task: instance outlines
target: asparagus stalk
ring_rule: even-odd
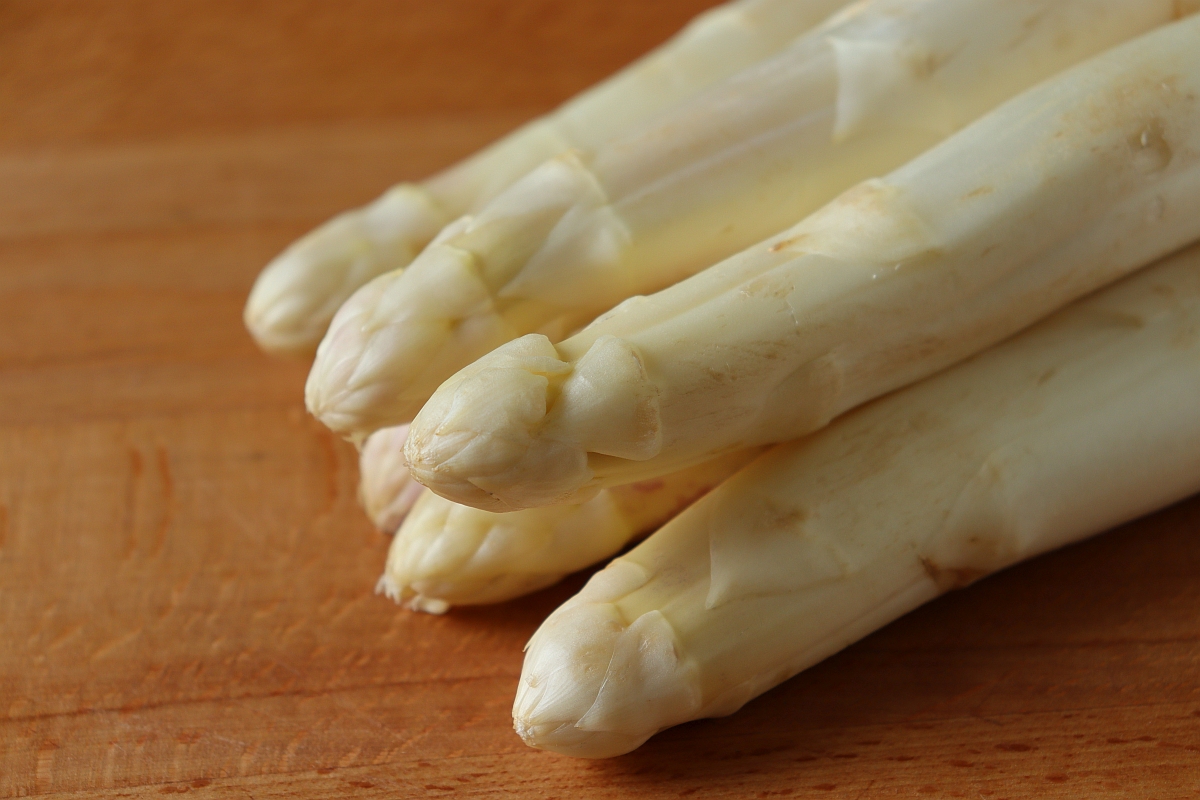
[[[622,136],[559,156],[529,173],[473,216],[454,223],[403,272],[383,276],[354,295],[339,312],[319,350],[305,393],[310,410],[332,429],[356,438],[384,426],[408,421],[441,382],[474,359],[518,336],[536,331],[556,340],[631,295],[656,291],[794,223],[855,182],[893,169],[1016,93],[1097,52],[1171,20],[1182,8],[1169,0],[873,0],[850,7],[786,49]]]
[[[409,426],[403,425],[377,431],[366,440],[360,453],[360,472],[359,501],[374,525],[385,534],[394,534],[416,501],[426,490],[411,477],[403,452]]]
[[[653,297],[631,299],[557,347],[543,336],[527,335],[478,360],[442,386],[412,423],[405,453],[415,478],[451,500],[496,511],[580,500],[598,487],[677,469],[720,452],[799,437],[865,401],[931,374],[1021,329],[1047,314],[1200,236],[1200,18],[1193,17],[1142,36],[1031,89],[884,179],[866,181],[791,229]]]
[[[732,713],[749,700],[930,599],[999,569],[1121,523],[1200,491],[1200,246],[1067,309],[1025,333],[953,369],[861,408],[807,439],[772,449],[625,556],[616,559],[546,620],[529,644],[514,708],[515,728],[530,745],[572,755],[601,758],[630,751],[659,730],[688,720]]]
[[[252,290],[245,312],[245,324],[262,348],[275,353],[308,354],[314,350],[338,307],[357,289],[373,277],[407,265],[447,222],[480,206],[545,159],[575,147],[592,148],[700,90],[772,54],[848,1],[844,0],[736,0],[700,15],[670,41],[625,69],[551,113],[520,128],[483,151],[420,184],[404,183],[394,187],[373,203],[334,218],[292,245],[266,267]]]
[[[507,514],[496,514],[456,504],[425,491],[401,526],[390,548],[385,571],[376,590],[414,610],[443,614],[451,605],[489,604],[508,600],[555,583],[567,575],[610,557],[631,541],[656,528],[753,459],[759,450],[739,451],[660,479],[609,489],[580,505],[533,509]]]

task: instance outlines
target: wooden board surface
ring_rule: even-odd
[[[326,216],[371,197],[393,181],[427,174],[593,81],[666,36],[707,0],[487,0],[311,2],[4,0],[0,4],[0,796],[83,794],[105,798],[191,793],[214,797],[830,797],[1194,797],[1200,795],[1200,499],[943,597],[756,701],[732,718],[691,724],[662,734],[632,755],[603,763],[574,761],[526,749],[510,729],[509,710],[525,638],[582,577],[518,603],[433,617],[406,613],[371,592],[387,547],[355,508],[355,454],[305,415],[300,397],[306,367],[259,356],[240,326],[241,303],[258,268],[283,245]]]

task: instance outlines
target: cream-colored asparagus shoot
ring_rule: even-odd
[[[410,476],[403,450],[409,426],[403,425],[377,431],[368,438],[361,449],[359,465],[360,472],[359,501],[374,525],[383,533],[394,534],[416,501],[426,490]]]
[[[638,124],[696,92],[772,54],[847,2],[843,0],[738,0],[704,13],[660,48],[546,116],[529,123],[478,154],[421,183],[401,183],[370,204],[335,217],[291,246],[264,269],[253,289],[245,311],[245,323],[262,348],[272,352],[306,355],[314,351],[338,307],[358,288],[375,276],[407,265],[447,222],[480,206],[544,160],[575,147],[590,148]]]
[[[1127,521],[1200,491],[1200,248],[1069,308],[1029,331],[951,370],[857,410],[810,437],[772,450],[589,581],[583,590],[549,617],[531,639],[514,707],[515,728],[530,745],[572,755],[603,758],[632,750],[658,730],[693,719],[732,713],[749,700],[950,588]]]
[[[392,543],[378,590],[414,610],[442,613],[451,606],[502,602],[551,585],[567,575],[611,557],[633,540],[658,527],[755,457],[759,450],[737,452],[662,478],[604,490],[584,504],[533,509],[501,515],[455,504],[426,491],[403,522]]]
[[[1067,304],[1200,236],[1200,18],[1192,17],[1113,49],[1028,91],[890,175],[862,183],[793,228],[655,296],[632,299],[556,346],[543,336],[527,335],[478,360],[442,386],[412,423],[405,452],[415,478],[449,499],[493,511],[579,501],[600,486],[682,468],[715,453],[799,437],[867,400],[922,378],[1000,340]]]
[[[1169,21],[1182,9],[1172,0],[873,0],[850,7],[786,49],[622,136],[553,159],[523,178],[478,212],[453,224],[403,272],[379,278],[345,303],[322,344],[305,392],[310,411],[334,430],[357,438],[379,427],[408,422],[437,386],[460,368],[516,336],[536,332],[557,340],[629,296],[657,291],[796,222],[856,182],[894,169],[1018,92],[1097,52]]]

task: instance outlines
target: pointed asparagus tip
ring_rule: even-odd
[[[244,322],[262,349],[274,353],[311,356],[341,305],[361,286],[378,275],[405,266],[447,221],[447,217],[426,190],[409,183],[394,187],[370,205],[336,216],[292,244],[263,269],[252,289],[244,311]]]
[[[472,255],[452,246],[434,242],[405,269],[380,276],[355,292],[337,313],[319,347],[306,387],[306,400],[311,412],[335,432],[361,435],[411,420],[422,404],[452,372],[514,337],[513,331],[494,307],[490,293],[475,271]]]
[[[544,335],[531,334],[509,342],[463,369],[440,387],[413,420],[405,449],[410,469],[416,479],[447,499],[489,511],[503,511],[581,501],[575,493],[591,481],[586,451],[574,442],[539,436],[554,388],[570,370]]]
[[[620,558],[592,578],[582,591],[550,616],[530,640],[513,710],[514,728],[529,745],[577,757],[602,758],[630,752],[661,729],[695,717],[702,705],[697,666],[681,655],[682,647],[672,626],[660,610],[650,609],[628,624],[615,602],[641,587],[649,579],[645,569],[633,562]]]

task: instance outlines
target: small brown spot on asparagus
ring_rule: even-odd
[[[1172,19],[1178,20],[1197,12],[1200,11],[1200,2],[1197,0],[1173,0],[1172,9]]]
[[[768,251],[773,253],[794,248],[794,246],[808,238],[809,234],[805,233],[797,236],[779,241],[769,247]]]
[[[926,572],[942,592],[963,588],[986,575],[988,571],[976,568],[947,568],[928,558],[920,558],[921,563]]]

